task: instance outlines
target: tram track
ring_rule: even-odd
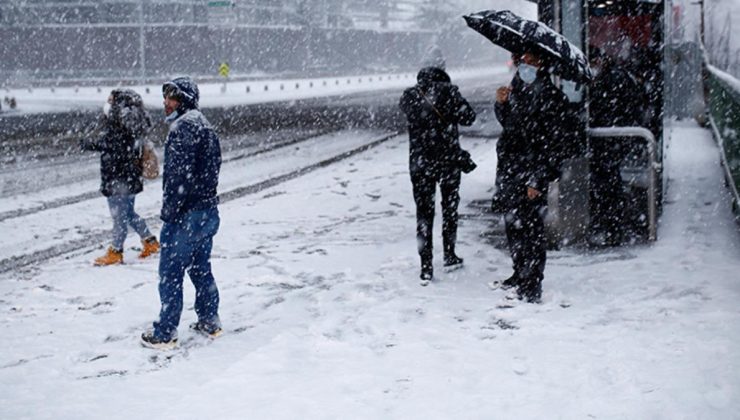
[[[404,124],[397,107],[397,94],[383,93],[350,98],[313,100],[292,104],[272,104],[213,111],[211,117],[220,124],[221,132],[237,134],[222,140],[223,160],[227,167],[232,163],[234,169],[222,185],[224,190],[219,196],[224,203],[259,192],[326,167],[377,146],[399,134]],[[4,187],[2,195],[20,202],[15,208],[6,205],[0,213],[0,223],[6,224],[8,239],[1,245],[0,273],[26,270],[54,258],[69,258],[91,252],[109,239],[110,229],[97,228],[89,229],[90,225],[101,226],[106,217],[102,208],[91,209],[93,199],[100,199],[100,192],[92,189],[98,168],[92,160],[83,164],[73,156],[69,159],[55,157],[35,165],[31,162],[25,169],[9,175],[25,179],[18,183],[27,187],[10,185],[16,192]],[[156,196],[139,197],[143,216],[150,226],[155,228],[160,225]],[[367,134],[345,144],[329,138],[325,144],[321,137],[345,130],[368,130]],[[273,139],[253,141],[248,136],[266,134]],[[276,165],[255,156],[262,155],[266,157],[274,156]],[[78,194],[71,187],[78,183],[86,191]],[[40,172],[47,172],[44,179],[33,178]],[[50,189],[37,189],[33,185],[54,186]],[[257,176],[250,184],[245,180],[247,176]],[[53,164],[53,171],[45,171],[46,164]],[[269,127],[282,127],[274,133]],[[59,159],[70,162],[66,166]]]
[[[256,183],[235,187],[218,195],[222,204],[250,195],[255,194],[267,189],[337,163],[376,147],[401,134],[401,131],[392,131],[373,138],[361,145],[322,160],[308,164],[280,175],[274,176]],[[0,260],[0,274],[25,268],[48,260],[77,252],[84,251],[97,247],[110,236],[109,230],[102,229],[85,233],[81,237],[54,245],[50,247],[25,254],[13,256]],[[156,226],[161,223],[158,214],[144,218],[150,226]],[[238,158],[242,159],[248,157],[248,153]],[[292,144],[301,142],[296,140]],[[281,147],[290,146],[286,144]],[[260,151],[260,154],[267,151]]]
[[[41,203],[32,207],[11,210],[0,212],[0,222],[66,206],[97,198],[100,196],[99,190],[94,190],[75,195],[62,197]],[[224,158],[222,163],[228,163],[253,157],[308,141],[312,139],[341,131],[340,129],[324,129],[305,135],[288,138],[284,140],[274,142],[263,146],[257,145],[254,150],[243,152]],[[243,149],[252,148],[248,146]],[[75,181],[73,178],[70,183]]]

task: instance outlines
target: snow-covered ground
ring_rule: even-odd
[[[404,88],[414,84],[416,80],[416,73],[393,73],[391,74],[369,74],[335,77],[304,79],[277,79],[220,83],[204,83],[199,85],[201,96],[200,105],[206,108],[286,101],[335,96]],[[9,110],[5,107],[4,115],[9,115],[101,109],[109,94],[117,86],[89,87],[48,87],[28,89],[10,89],[0,92],[3,96],[16,98],[17,106],[16,110]],[[457,83],[465,80],[495,77],[510,72],[506,66],[486,68],[450,70],[450,77]],[[148,85],[126,86],[141,94],[145,105],[153,109],[162,109],[161,84]]]
[[[136,261],[135,251],[127,248],[123,267],[93,268],[89,264],[99,251],[91,246],[66,259],[55,259],[0,277],[0,418],[63,419],[193,418],[352,419],[408,418],[421,419],[560,418],[733,419],[740,413],[740,257],[740,236],[731,216],[715,145],[708,131],[687,124],[673,128],[666,163],[669,186],[657,243],[596,252],[568,249],[549,253],[543,304],[502,308],[503,292],[488,290],[485,282],[510,274],[508,254],[486,242],[493,221],[466,206],[474,199],[489,198],[496,162],[493,140],[462,139],[480,167],[463,180],[459,253],[466,258],[466,268],[449,274],[438,270],[438,280],[425,288],[418,285],[414,209],[407,169],[407,142],[404,135],[354,157],[261,192],[225,203],[220,207],[222,227],[215,241],[213,264],[222,299],[221,316],[227,333],[213,342],[191,335],[186,325],[194,320],[192,288],[188,283],[178,349],[165,353],[140,348],[137,337],[158,314],[156,260]],[[78,213],[94,212],[89,225],[104,223],[104,202]],[[141,199],[143,208],[155,207],[156,198]],[[10,240],[2,248],[2,258],[12,254]],[[225,167],[223,181],[228,184],[231,170],[248,170]],[[53,230],[57,221],[38,221]],[[439,216],[434,239],[440,245]]]
[[[4,197],[0,207],[0,215],[15,210],[47,207],[49,203],[82,193],[89,193],[96,198],[61,207],[50,211],[41,211],[18,217],[0,219],[0,259],[34,252],[84,237],[92,232],[110,229],[110,214],[104,197],[97,192],[99,188],[99,160],[90,160],[55,167],[55,162],[37,167],[0,174],[0,182],[18,177],[20,171],[21,177],[32,182],[22,188],[30,193]],[[349,130],[333,134],[318,136],[294,146],[269,152],[245,159],[234,159],[244,152],[240,150],[224,155],[223,171],[219,181],[220,192],[230,191],[241,186],[254,184],[292,171],[318,161],[322,158],[341,154],[367,143],[380,136],[381,132],[357,132]],[[156,217],[159,213],[162,195],[160,178],[146,183],[145,190],[136,197],[136,211],[143,217]],[[48,185],[44,177],[68,178],[63,185],[38,191],[33,190],[33,184]]]

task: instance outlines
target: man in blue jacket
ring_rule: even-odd
[[[177,342],[177,330],[183,306],[183,280],[186,269],[196,290],[195,310],[199,319],[189,327],[195,331],[214,338],[221,334],[222,330],[218,314],[219,294],[211,269],[210,256],[214,237],[219,227],[217,187],[221,161],[221,155],[219,138],[198,108],[199,90],[194,81],[182,76],[164,84],[163,91],[166,120],[171,126],[165,143],[163,182],[163,203],[160,217],[164,222],[160,235],[161,257],[159,266],[161,311],[158,321],[154,322],[153,329],[142,334],[141,339],[144,346],[152,348],[165,349],[174,347]]]

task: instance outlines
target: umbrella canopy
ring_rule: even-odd
[[[516,54],[522,54],[528,51],[536,52],[543,58],[553,73],[563,78],[577,82],[591,82],[592,74],[585,54],[571,43],[563,36],[542,23],[523,18],[507,10],[500,11],[488,10],[464,16],[468,26],[480,33],[492,42]]]

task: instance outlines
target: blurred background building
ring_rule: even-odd
[[[459,7],[461,2],[437,0],[219,0],[212,1],[194,0],[108,0],[95,1],[75,0],[34,0],[20,1],[2,0],[0,4],[0,22],[4,25],[48,25],[117,24],[138,23],[142,19],[149,24],[186,23],[226,23],[221,19],[225,19],[230,23],[261,26],[311,26],[316,27],[377,29],[381,28],[406,30],[423,29],[431,22],[445,19]]]
[[[339,74],[368,71],[416,70],[430,44],[439,44],[452,67],[490,64],[502,54],[479,36],[466,28],[461,15],[484,7],[487,2],[471,0],[189,0],[0,0],[0,85],[79,82],[106,79],[154,79],[185,73],[200,76],[216,76],[220,63],[229,63],[232,78],[262,77],[268,75],[294,75]],[[517,0],[531,7],[525,0]]]

